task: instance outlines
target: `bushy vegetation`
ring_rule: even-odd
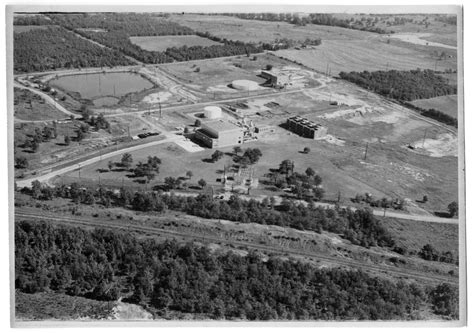
[[[367,210],[358,210],[354,212],[349,209],[334,209],[317,207],[311,202],[307,205],[297,204],[293,201],[285,200],[279,206],[275,206],[275,202],[271,199],[265,199],[261,202],[254,200],[243,200],[234,195],[228,200],[218,200],[207,194],[202,194],[195,197],[190,197],[171,195],[154,191],[138,191],[133,193],[123,188],[119,194],[102,188],[95,190],[82,188],[76,183],[69,185],[56,186],[54,189],[35,180],[31,189],[24,189],[23,192],[30,194],[33,198],[43,200],[50,200],[54,197],[69,198],[75,203],[92,204],[98,203],[108,207],[113,205],[140,211],[149,211],[162,212],[166,210],[182,211],[188,214],[205,218],[223,219],[245,223],[254,223],[292,227],[301,230],[310,230],[318,232],[324,230],[342,235],[355,244],[367,247],[378,246],[392,247],[395,243],[386,228]]]
[[[55,70],[61,68],[74,68],[95,67],[129,65],[134,64],[118,52],[107,49],[93,44],[60,27],[49,27],[46,29],[38,29],[14,34],[14,70],[17,72],[25,72]]]
[[[407,103],[402,103],[406,106],[419,112],[424,116],[434,119],[438,121],[454,127],[457,128],[458,124],[457,118],[451,116],[440,111],[431,108],[431,109],[427,110],[406,102]]]
[[[378,199],[373,198],[371,194],[367,193],[363,194],[365,195],[359,194],[358,194],[353,198],[351,200],[352,202],[357,203],[365,203],[373,207],[388,208],[392,208],[398,210],[402,210],[404,207],[404,200],[398,199],[398,198],[394,200],[393,199],[389,199],[385,197]]]
[[[390,70],[391,71],[357,72],[349,72],[351,73],[342,72],[338,75],[343,79],[352,82],[366,89],[372,90],[379,94],[402,101],[411,101],[417,99],[425,99],[447,95],[456,94],[457,90],[456,86],[449,85],[448,80],[431,70],[421,70],[404,71]]]
[[[432,261],[436,261],[459,265],[459,260],[454,254],[449,251],[443,252],[436,250],[431,244],[427,244],[423,246],[423,248],[418,252],[418,256],[425,260]]]
[[[99,300],[116,300],[125,294],[130,295],[126,301],[153,307],[158,315],[164,315],[169,310],[202,315],[215,319],[269,320],[274,319],[311,320],[365,320],[418,319],[416,313],[426,301],[426,292],[419,285],[402,282],[395,283],[360,272],[343,269],[321,269],[296,261],[285,261],[272,257],[267,261],[262,261],[257,253],[251,252],[245,257],[229,252],[222,255],[212,254],[208,249],[189,244],[183,246],[171,241],[159,243],[151,239],[139,240],[130,234],[98,229],[92,231],[71,227],[54,227],[44,223],[20,221],[15,224],[15,289],[28,293],[35,293],[50,290],[74,296],[83,296]],[[447,285],[433,290],[430,299],[434,310],[449,316],[455,309],[455,290]]]
[[[383,34],[389,33],[387,31],[375,26],[376,22],[372,22],[365,20],[365,24],[361,21],[357,21],[349,19],[339,19],[330,14],[316,13],[312,13],[307,16],[300,17],[300,15],[296,13],[225,13],[221,15],[224,15],[238,17],[238,18],[251,20],[274,21],[280,21],[285,22],[299,26],[310,24],[329,26],[334,26],[358,30],[367,31]]]

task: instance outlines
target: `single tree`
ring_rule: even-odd
[[[64,136],[64,141],[65,145],[69,146],[70,144],[70,137],[67,135]]]
[[[189,170],[186,172],[186,176],[189,180],[190,179],[193,177],[193,172]]]
[[[109,171],[111,171],[114,165],[115,164],[111,161],[108,161],[108,167]]]
[[[448,205],[448,210],[450,214],[451,217],[457,216],[458,214],[459,206],[458,208],[458,204],[455,200]]]
[[[304,147],[303,151],[306,155],[307,154],[311,151],[309,147]]]
[[[204,179],[200,179],[198,182],[198,185],[202,188],[204,188],[207,184],[207,183]]]
[[[15,167],[21,169],[27,168],[28,166],[28,160],[27,158],[23,156],[20,156],[15,158]]]
[[[315,175],[316,174],[314,170],[310,167],[308,167],[305,172],[308,177],[311,177]]]
[[[129,153],[125,153],[122,155],[121,162],[121,163],[124,168],[129,169],[133,162],[133,159],[131,154]]]
[[[235,155],[240,155],[238,154],[242,152],[242,148],[239,146],[235,146],[234,148],[233,146],[233,151]]]

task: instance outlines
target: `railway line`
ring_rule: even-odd
[[[133,224],[126,225],[112,221],[107,222],[85,219],[60,217],[49,215],[44,215],[34,214],[17,210],[15,213],[15,220],[28,219],[46,221],[57,224],[91,227],[97,227],[123,230],[131,232],[139,232],[154,235],[162,235],[176,237],[180,237],[184,239],[217,243],[225,243],[229,245],[273,253],[286,255],[301,256],[319,261],[325,263],[338,265],[375,273],[387,274],[401,278],[405,278],[413,279],[434,285],[444,283],[458,286],[458,278],[432,274],[432,273],[408,272],[404,269],[392,266],[381,267],[361,262],[355,262],[351,260],[326,255],[319,253],[307,252],[299,250],[287,248],[284,249],[262,244],[257,244],[250,242],[240,241],[198,234],[186,233],[173,230],[167,230],[153,227],[133,225]]]

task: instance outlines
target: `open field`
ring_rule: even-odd
[[[393,69],[398,70],[408,70],[420,68],[437,70],[456,69],[456,59],[450,57],[446,60],[438,61],[431,56],[429,52],[415,49],[426,47],[424,46],[417,46],[409,47],[399,46],[404,42],[391,42],[389,44],[381,38],[373,38],[366,40],[324,40],[322,44],[312,49],[302,50],[281,50],[274,52],[277,55],[305,65],[320,72],[325,72],[329,70],[330,74],[334,76],[339,74],[342,71],[348,72],[353,71],[369,71]]]
[[[220,45],[221,43],[216,42],[209,39],[198,36],[192,35],[188,35],[184,36],[134,36],[130,37],[131,42],[145,50],[150,51],[158,51],[162,52],[167,50],[166,49],[174,47],[179,48],[183,46],[191,47],[196,46],[203,46],[203,47],[215,45]]]
[[[245,20],[234,17],[214,15],[210,16],[206,15],[185,14],[187,15],[172,15],[171,20],[197,31],[203,32],[207,31],[213,35],[231,40],[237,40],[245,42],[272,42],[276,39],[286,38],[294,40],[304,41],[307,38],[313,39],[320,38],[324,41],[330,39],[341,40],[360,39],[369,38],[373,33],[330,26],[306,25],[308,26],[297,26],[284,22],[275,22],[252,20]]]
[[[429,244],[433,245],[438,251],[443,252],[449,251],[454,254],[457,255],[459,251],[459,229],[457,225],[449,224],[438,224],[422,222],[418,222],[389,218],[384,218],[383,223],[395,238],[397,243],[407,248],[408,251],[413,251],[418,252],[424,245]]]
[[[41,97],[25,89],[21,89],[15,88],[14,93],[14,114],[15,118],[22,120],[26,120],[30,121],[35,120],[40,120],[63,119],[67,117],[65,114],[44,101]]]
[[[443,96],[427,99],[416,100],[411,102],[410,103],[418,107],[426,109],[426,110],[433,109],[440,111],[453,117],[458,117],[458,109],[457,105],[458,95],[446,95],[448,96]]]

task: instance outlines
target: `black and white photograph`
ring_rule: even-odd
[[[462,5],[410,6],[293,6],[290,2],[276,6],[246,5],[142,6],[42,6],[12,5],[6,7],[6,34],[10,241],[11,327],[82,326],[110,324],[162,326],[168,324],[245,326],[254,323],[307,326],[352,324],[374,324],[460,327],[467,324],[465,159],[464,136],[464,58]]]

